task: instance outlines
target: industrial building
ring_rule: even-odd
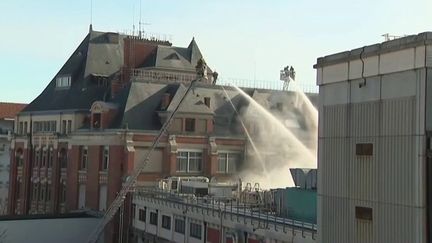
[[[318,242],[325,243],[367,242],[418,243],[432,242],[432,187],[431,144],[432,114],[431,109],[432,99],[432,32],[416,34],[319,58],[315,66],[319,88],[319,142],[318,177]]]

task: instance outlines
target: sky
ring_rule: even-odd
[[[313,67],[319,57],[384,41],[382,34],[389,33],[393,35],[409,35],[432,30],[431,0],[365,0],[361,1],[333,0],[322,1],[302,0],[273,0],[269,1],[257,0],[140,0],[92,0],[76,0],[72,1],[60,0],[0,0],[0,102],[21,102],[28,103],[38,96],[87,34],[91,20],[94,30],[103,31],[131,31],[134,23],[138,26],[141,5],[141,20],[151,25],[144,25],[146,32],[172,35],[172,45],[186,47],[194,36],[209,66],[225,79],[261,80],[275,83],[279,82],[279,72],[285,65],[292,65],[296,70],[296,82],[306,87],[315,85],[316,73]]]

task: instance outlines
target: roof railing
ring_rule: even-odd
[[[132,69],[131,72],[131,79],[141,81],[157,81],[166,82],[185,83],[189,83],[197,78],[196,74],[180,73],[168,72],[156,70],[136,69]],[[208,81],[211,82],[211,80]]]
[[[283,90],[283,85],[284,84],[279,81],[263,80],[253,80],[233,78],[219,78],[217,81],[217,85],[235,86],[242,88],[243,88],[265,89],[270,90]],[[306,84],[302,83],[302,84],[297,83],[297,87],[305,93],[318,93],[318,86],[310,84]]]

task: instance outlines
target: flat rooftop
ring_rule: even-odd
[[[312,67],[317,68],[345,62],[357,59],[361,57],[365,58],[366,57],[400,50],[415,47],[415,46],[432,44],[432,32],[425,32],[415,35],[411,35],[392,40],[387,41],[380,43],[366,46],[359,48],[354,49],[318,58],[316,64]]]

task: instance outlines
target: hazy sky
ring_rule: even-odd
[[[221,77],[279,82],[279,70],[286,65],[293,65],[296,69],[298,83],[315,84],[315,71],[312,67],[317,57],[384,41],[381,34],[407,35],[432,30],[432,0],[379,0],[349,1],[273,0],[269,1],[257,0],[242,1],[238,0],[142,0],[142,20],[152,24],[145,27],[148,32],[171,34],[173,45],[186,47],[194,36],[209,66],[218,71]],[[88,32],[90,20],[90,0],[61,1],[57,0],[0,0],[0,101],[23,102],[30,102],[43,90]],[[138,25],[140,0],[93,0],[93,29],[101,31],[116,31],[131,30],[134,20]]]

